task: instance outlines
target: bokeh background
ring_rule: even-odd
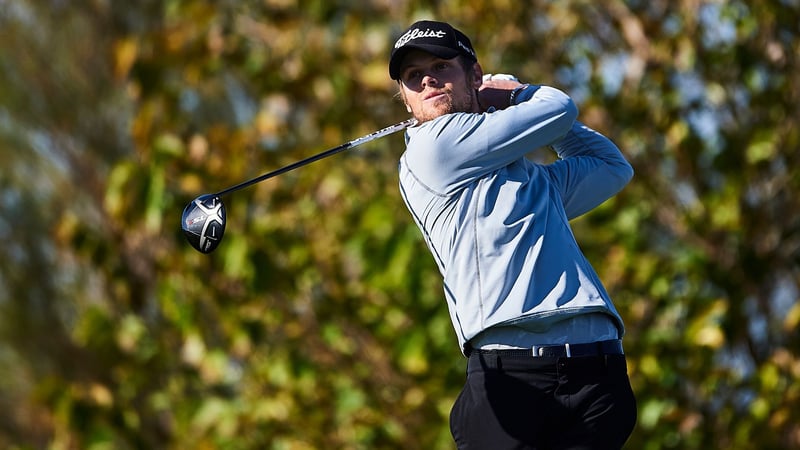
[[[179,225],[182,208],[198,195],[219,190],[407,118],[386,71],[392,41],[414,20],[448,20],[471,36],[486,73],[513,73],[526,82],[554,85],[574,96],[583,121],[614,139],[632,163],[637,174],[625,191],[573,224],[579,242],[605,282],[627,324],[628,370],[639,401],[639,419],[628,449],[800,449],[800,126],[800,1],[614,0],[604,1],[200,0],[0,0],[0,447],[12,449],[452,449],[448,413],[463,382],[465,364],[450,326],[437,271],[397,192],[396,164],[404,146],[400,133],[227,196],[228,226],[224,243],[211,255],[198,254],[183,239]],[[550,153],[537,149],[531,157],[547,159]]]

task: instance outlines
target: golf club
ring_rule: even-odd
[[[192,247],[201,252],[206,254],[211,252],[217,248],[223,238],[226,222],[226,214],[224,205],[220,197],[224,195],[247,187],[343,151],[402,130],[416,123],[416,120],[412,118],[387,127],[312,156],[228,188],[213,194],[205,194],[198,197],[185,207],[182,216],[181,225],[185,236]]]

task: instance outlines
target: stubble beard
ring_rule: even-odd
[[[434,103],[426,108],[423,107],[414,117],[420,123],[432,120],[446,114],[461,112],[473,112],[473,107],[475,95],[474,90],[468,87],[463,95],[456,97],[451,89],[445,90],[444,95],[440,96]]]

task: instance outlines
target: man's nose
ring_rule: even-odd
[[[434,77],[431,75],[426,74],[425,76],[424,74],[422,81],[422,85],[423,87],[432,86],[437,86],[438,84],[438,80]]]

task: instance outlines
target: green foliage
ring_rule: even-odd
[[[16,449],[172,449],[453,448],[448,428],[449,410],[463,383],[464,362],[450,326],[438,272],[397,193],[396,164],[404,144],[397,134],[225,197],[229,220],[224,243],[211,255],[201,255],[186,244],[177,225],[182,207],[199,194],[216,191],[404,119],[386,68],[392,38],[416,18],[451,20],[472,37],[485,71],[513,73],[527,81],[560,86],[578,100],[582,120],[612,137],[633,163],[637,176],[620,195],[574,223],[575,232],[626,320],[629,371],[639,402],[639,421],[629,448],[800,448],[800,286],[800,178],[798,174],[800,15],[796,2],[663,2],[563,2],[459,1],[446,2],[230,1],[53,2],[32,0],[0,3],[0,238],[0,340],[0,447]]]

